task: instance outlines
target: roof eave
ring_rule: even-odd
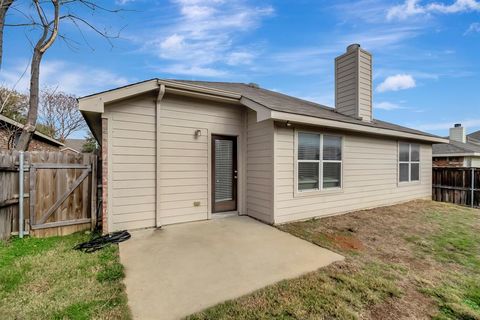
[[[288,121],[296,123],[306,124],[353,131],[386,136],[424,141],[432,143],[448,143],[448,140],[443,138],[430,136],[411,133],[395,130],[366,126],[359,124],[349,123],[340,121],[295,114],[275,111],[272,111],[271,115],[272,119],[282,121]]]
[[[259,113],[258,121],[270,119],[282,121],[288,121],[306,124],[323,126],[327,127],[367,133],[387,136],[413,139],[435,143],[448,143],[450,140],[439,137],[410,133],[397,130],[379,128],[346,122],[284,112],[276,111],[268,107],[238,93],[224,90],[209,88],[203,86],[178,82],[171,80],[152,79],[147,81],[100,93],[85,97],[79,99],[79,108],[82,112],[92,112],[103,113],[105,104],[124,99],[154,90],[158,90],[162,84],[167,92],[189,96],[233,103],[239,103]]]
[[[38,131],[34,131],[33,135],[49,142],[58,146],[64,146],[64,143],[61,142],[42,133]],[[0,115],[0,120],[5,122],[20,129],[23,129],[24,125],[3,115]]]

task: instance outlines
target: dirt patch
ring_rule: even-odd
[[[338,235],[327,235],[326,237],[339,248],[343,250],[356,250],[354,251],[363,250],[364,246],[362,242],[357,238],[352,236]]]
[[[191,319],[276,319],[280,318],[301,319],[480,319],[480,236],[480,211],[454,205],[430,201],[413,201],[407,203],[351,213],[343,215],[281,225],[280,229],[306,240],[344,255],[345,260],[298,279],[288,280],[227,304],[212,308]]]

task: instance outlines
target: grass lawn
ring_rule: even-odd
[[[123,266],[119,263],[118,246],[112,246],[92,254],[87,254],[71,249],[75,244],[89,240],[90,236],[78,233],[68,236],[39,239],[31,238],[18,239],[14,238],[8,242],[0,242],[0,319],[130,319],[130,314],[127,304],[127,300],[122,280],[124,276]]]
[[[480,319],[480,211],[453,205],[428,201],[415,201],[404,204],[362,211],[340,216],[283,225],[280,229],[319,245],[340,253],[346,257],[344,261],[292,280],[286,280],[235,300],[226,302],[189,317],[189,319],[413,319]]]

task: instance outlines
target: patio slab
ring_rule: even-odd
[[[284,279],[294,278],[343,259],[342,256],[245,216],[235,216],[226,218],[168,226],[155,230],[145,230],[132,232],[132,239],[120,244],[120,258],[126,269],[126,276],[125,280],[129,304],[135,319],[179,319],[227,300],[239,297]]]

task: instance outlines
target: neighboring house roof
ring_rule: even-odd
[[[197,95],[206,98],[217,96],[222,97],[226,100],[238,102],[261,113],[260,120],[270,119],[303,123],[383,135],[396,136],[435,142],[446,142],[445,139],[431,134],[375,119],[371,122],[363,121],[357,118],[338,113],[335,109],[280,93],[260,88],[258,86],[241,83],[194,81],[182,80],[170,80],[152,79],[119,88],[80,98],[79,102],[80,108],[96,137],[100,136],[99,125],[92,125],[93,120],[92,113],[102,113],[105,104],[149,91],[162,89],[168,92],[185,94],[193,96]]]
[[[44,134],[37,131],[34,132],[34,137],[38,139],[46,142],[53,145],[58,146],[64,146],[64,144],[59,141],[52,138]],[[15,127],[19,129],[23,129],[24,125],[9,118],[5,116],[1,115],[0,116],[0,122],[2,122],[6,123],[11,126]]]
[[[449,143],[433,144],[433,148],[432,150],[433,156],[480,156],[480,146],[475,144],[469,143],[470,142],[465,143],[454,141],[450,141]]]
[[[477,131],[467,135],[467,141],[477,144],[480,144],[480,130]]]
[[[83,148],[83,146],[85,143],[86,142],[85,139],[66,139],[65,144],[65,148],[67,148],[75,152],[81,153]]]

